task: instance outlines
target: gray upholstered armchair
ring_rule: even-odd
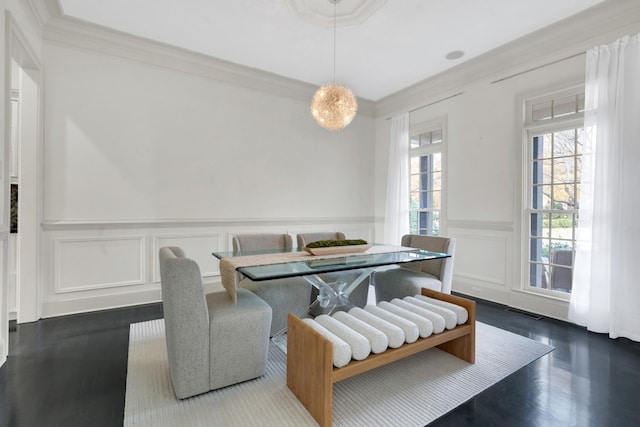
[[[394,298],[401,298],[418,294],[423,287],[445,293],[451,293],[451,288],[456,240],[452,238],[418,235],[406,235],[402,237],[401,245],[435,252],[448,253],[451,257],[443,259],[430,260],[393,267],[385,270],[377,271],[373,274],[373,281],[375,289],[377,302],[384,301],[389,301]]]
[[[298,250],[302,250],[309,243],[320,240],[342,240],[346,238],[343,232],[315,232],[313,233],[305,233],[297,234],[297,244]],[[352,283],[363,271],[359,269],[330,273],[324,273],[319,275],[327,284],[339,281],[347,283]],[[364,279],[349,296],[349,301],[356,306],[360,307],[364,307],[367,302],[369,285],[369,278]],[[319,306],[315,306],[310,313],[315,316],[328,312],[329,308],[324,309]],[[311,304],[315,301],[318,295],[319,291],[314,287],[311,292]]]
[[[289,312],[299,315],[305,312],[308,307],[311,293],[311,284],[301,278],[291,278],[254,282],[247,278],[240,279],[238,286],[249,290],[260,297],[271,306],[273,314],[270,337],[287,328],[287,316]],[[232,240],[234,255],[241,255],[249,251],[265,251],[274,249],[287,250],[292,250],[292,237],[288,234],[278,234],[261,233],[257,234],[242,234],[233,236]]]
[[[238,289],[236,305],[225,291],[204,295],[201,274],[196,262],[186,257],[181,249],[176,247],[162,247],[159,252],[163,307],[170,376],[176,396],[181,399],[258,377],[264,374],[266,367],[271,319],[271,308],[257,296],[244,289]]]

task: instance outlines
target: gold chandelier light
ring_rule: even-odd
[[[312,115],[318,124],[323,127],[330,130],[340,130],[348,126],[356,115],[358,106],[357,99],[350,89],[340,84],[335,83],[336,41],[336,11],[337,3],[341,0],[329,0],[334,6],[334,63],[333,82],[322,86],[316,92],[312,100],[310,109]]]

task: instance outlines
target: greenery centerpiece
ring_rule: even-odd
[[[329,255],[345,253],[356,253],[365,251],[371,247],[365,240],[359,239],[337,239],[335,240],[321,240],[309,243],[305,246],[304,250],[314,255]]]
[[[367,241],[360,239],[337,239],[333,240],[321,240],[309,243],[306,247],[309,248],[321,248],[343,246],[366,245]]]

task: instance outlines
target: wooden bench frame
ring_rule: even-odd
[[[292,313],[288,315],[287,349],[287,385],[318,423],[323,427],[332,425],[332,404],[333,384],[337,382],[368,371],[433,347],[437,347],[470,363],[475,363],[475,301],[422,288],[422,295],[453,303],[467,309],[469,315],[466,323],[426,338],[419,338],[416,342],[393,349],[388,349],[382,353],[369,355],[365,360],[353,361],[341,368],[333,367],[332,343]]]

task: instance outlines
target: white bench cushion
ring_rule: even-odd
[[[457,316],[457,323],[462,324],[466,323],[468,319],[468,313],[466,308],[457,305],[452,303],[421,295],[420,294],[421,299],[435,305],[437,305],[455,312]]]
[[[315,317],[315,321],[337,336],[349,344],[351,347],[352,358],[356,360],[364,360],[371,352],[371,344],[367,338],[338,320],[326,314],[323,314]]]
[[[404,331],[406,343],[411,343],[416,341],[419,336],[419,329],[416,324],[381,308],[371,305],[366,305],[364,310],[389,322],[399,327]]]
[[[389,302],[381,301],[378,305],[378,307],[397,315],[411,322],[416,324],[418,327],[419,335],[421,338],[425,338],[429,336],[433,333],[433,325],[431,321],[427,318],[419,315],[404,308],[398,306]]]
[[[348,312],[353,316],[381,331],[388,337],[388,346],[391,348],[397,348],[404,344],[405,340],[405,335],[403,330],[399,327],[358,307],[354,307]]]
[[[395,298],[389,302],[393,304],[422,316],[431,320],[433,327],[433,333],[440,333],[444,331],[445,327],[445,319],[440,315],[426,309],[397,298]]]
[[[430,303],[421,299],[418,295],[415,297],[405,297],[404,300],[410,303],[426,309],[430,311],[434,312],[442,316],[445,320],[445,325],[446,329],[454,329],[457,325],[457,318],[456,313],[450,310]]]
[[[339,368],[345,366],[350,362],[352,355],[351,346],[346,342],[329,331],[314,320],[312,319],[301,319],[315,330],[321,334],[331,342],[333,346],[333,362],[334,366]]]
[[[338,311],[332,315],[333,318],[341,322],[352,329],[366,337],[369,341],[371,346],[371,351],[375,354],[384,352],[388,347],[389,341],[387,335],[378,329],[348,313],[343,311]]]

